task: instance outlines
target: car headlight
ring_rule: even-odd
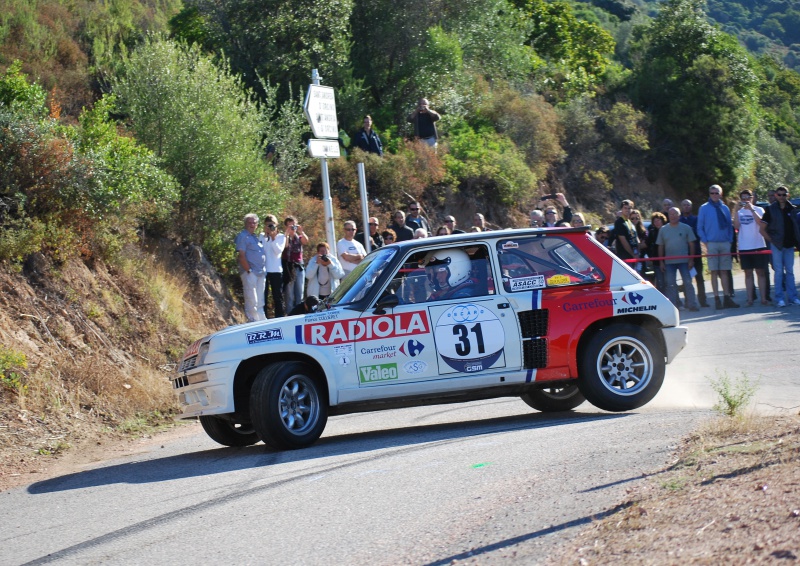
[[[210,342],[205,342],[207,343],[202,344],[199,350],[195,366],[200,366],[204,364],[205,358],[209,351],[210,347]]]

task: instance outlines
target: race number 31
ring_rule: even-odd
[[[458,372],[479,372],[490,368],[499,360],[503,353],[505,338],[502,323],[492,311],[482,306],[474,304],[464,304],[451,307],[440,316],[435,327],[435,337],[439,354],[446,364]]]

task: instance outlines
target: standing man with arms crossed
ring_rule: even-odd
[[[620,215],[616,220],[614,226],[614,232],[616,239],[616,253],[622,260],[635,259],[639,257],[638,244],[638,237],[634,227],[630,220],[630,213],[634,206],[633,201],[627,199],[622,201],[621,206]],[[635,263],[628,263],[628,266],[635,270]]]
[[[258,215],[251,213],[244,217],[244,229],[236,236],[235,245],[237,252],[237,261],[243,286],[244,302],[244,309],[248,322],[260,321],[266,318],[264,310],[264,300],[266,269],[266,261],[264,247],[259,237],[255,233],[258,223]]]
[[[731,290],[728,272],[732,270],[731,244],[733,240],[733,228],[730,209],[722,202],[723,189],[716,184],[709,187],[709,200],[699,208],[697,231],[702,245],[706,246],[707,259],[711,276],[712,288],[715,298],[715,309],[740,307],[730,298]],[[721,282],[723,298],[720,301],[717,277]]]
[[[681,203],[681,213],[680,222],[689,225],[692,229],[698,242],[696,249],[697,255],[694,259],[694,267],[696,271],[695,280],[697,287],[697,294],[699,305],[704,308],[709,307],[707,301],[704,283],[704,268],[702,258],[700,254],[699,238],[697,230],[697,216],[692,214],[692,209],[693,205],[692,201],[688,199],[684,199]]]
[[[363,260],[366,255],[366,250],[359,242],[354,239],[357,224],[353,221],[346,221],[344,224],[344,237],[337,242],[337,255],[340,260],[345,276],[355,269],[358,264]]]
[[[680,212],[678,208],[673,207],[668,210],[669,223],[659,229],[656,241],[659,257],[683,256],[659,261],[660,266],[655,267],[665,273],[668,299],[678,308],[679,303],[676,272],[680,271],[685,290],[686,303],[689,311],[695,312],[699,310],[694,290],[691,283],[690,270],[693,264],[693,259],[685,257],[694,255],[695,243],[696,239],[692,230],[688,225],[679,222]]]
[[[789,192],[787,187],[781,185],[775,192],[776,202],[771,204],[764,213],[761,226],[761,233],[770,246],[774,273],[774,292],[777,307],[785,307],[787,303],[793,305],[800,305],[794,274],[794,249],[798,244],[795,232],[796,224],[796,216],[793,212],[795,208],[789,201]]]

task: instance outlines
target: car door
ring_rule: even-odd
[[[411,254],[397,271],[384,293],[395,294],[398,304],[384,314],[375,314],[374,310],[364,312],[360,320],[364,329],[362,338],[356,341],[356,355],[360,388],[399,386],[402,395],[427,391],[426,383],[437,382],[437,389],[460,388],[459,378],[483,377],[517,371],[521,368],[521,346],[518,325],[512,309],[503,296],[497,294],[487,245],[463,246],[462,252],[468,254],[470,265],[470,278],[457,289],[459,296],[449,298],[439,294],[425,270],[424,260],[430,251],[417,251]],[[487,381],[500,383],[505,381],[495,377]]]

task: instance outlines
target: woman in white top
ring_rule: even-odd
[[[343,267],[335,255],[331,254],[329,244],[324,242],[317,244],[317,254],[311,258],[305,270],[307,283],[307,296],[315,295],[320,299],[324,299],[334,291],[345,274]]]

